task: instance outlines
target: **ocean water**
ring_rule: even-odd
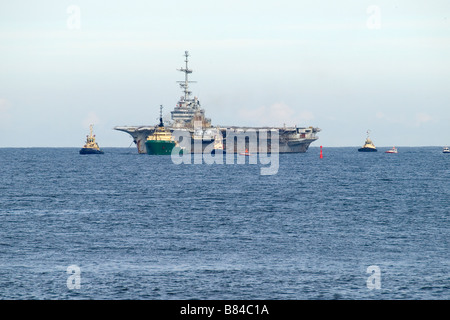
[[[280,154],[278,174],[265,176],[260,174],[260,164],[174,165],[168,156],[139,155],[135,148],[106,148],[104,155],[79,156],[77,148],[0,148],[0,299],[203,299],[207,300],[252,299],[450,299],[450,202],[450,156],[437,147],[399,148],[399,154],[369,153],[357,153],[356,148],[323,148],[324,158],[319,160],[319,147],[311,147],[306,154]]]

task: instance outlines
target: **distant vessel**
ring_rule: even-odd
[[[214,143],[212,152],[210,153],[215,154],[221,154],[219,153],[225,154],[226,152],[223,145],[223,137],[221,133],[220,132],[220,128],[218,128],[218,130],[214,139]]]
[[[221,150],[227,150],[227,131],[232,132],[239,132],[256,131],[257,140],[259,137],[259,132],[277,131],[279,138],[277,149],[279,153],[301,153],[306,152],[310,144],[319,138],[315,134],[321,130],[312,126],[308,127],[242,127],[230,126],[226,128],[211,125],[211,120],[206,117],[204,109],[200,107],[200,102],[197,97],[192,98],[189,88],[191,81],[187,78],[193,71],[188,66],[188,61],[189,53],[185,50],[185,66],[177,70],[184,72],[184,81],[178,81],[185,94],[181,97],[171,113],[171,119],[166,128],[172,133],[176,130],[185,131],[189,132],[191,139],[191,144],[190,153],[202,152],[212,143],[218,142],[223,147],[214,148],[211,153]],[[150,126],[117,126],[113,129],[125,132],[131,135],[139,153],[148,153],[147,147],[152,144],[147,143],[147,138],[155,132],[159,130],[157,126],[152,125]],[[249,148],[250,152],[256,153],[260,150],[260,146],[253,147],[246,142],[245,148]],[[235,153],[239,153],[235,145],[229,149]],[[201,141],[202,148],[195,148],[194,145]],[[271,143],[268,142],[267,151],[271,153]],[[218,135],[221,136],[220,143],[216,140]]]
[[[367,132],[367,137],[365,143],[363,147],[358,149],[359,152],[377,152],[377,150],[371,139],[369,137],[369,129]]]
[[[90,133],[87,137],[86,142],[82,149],[78,152],[81,154],[102,154],[104,153],[100,148],[98,144],[96,143],[95,139],[95,135],[93,135],[93,125],[90,125]]]
[[[146,146],[147,154],[152,155],[171,155],[174,149],[178,149],[179,154],[182,150],[173,139],[171,131],[165,128],[162,118],[162,105],[160,108],[160,123],[157,128],[153,132],[153,133],[148,136],[146,142],[145,141]]]
[[[396,149],[395,146],[391,149],[384,152],[387,153],[396,153],[394,154],[398,153],[397,147]]]
[[[444,147],[443,149],[443,153],[450,153],[450,151],[449,147]]]
[[[240,155],[248,156],[252,155],[248,152],[248,149],[246,149],[245,152],[241,152]]]

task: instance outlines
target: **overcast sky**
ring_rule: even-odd
[[[172,110],[182,93],[176,81],[183,79],[183,74],[176,70],[184,64],[184,51],[190,51],[190,66],[194,71],[190,79],[198,82],[190,87],[214,125],[279,125],[316,126],[321,128],[320,139],[311,146],[359,146],[363,144],[368,128],[376,146],[442,146],[450,144],[450,0],[420,1],[409,0],[349,1],[258,0],[122,1],[65,0],[15,1],[0,0],[0,147],[82,147],[91,122],[101,147],[128,147],[133,139],[125,133],[112,130],[117,125],[152,125],[158,123],[159,105],[163,104],[165,115]]]

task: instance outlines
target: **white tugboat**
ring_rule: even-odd
[[[386,151],[385,152],[385,153],[389,153],[396,154],[398,153],[398,149],[394,146],[393,148]]]

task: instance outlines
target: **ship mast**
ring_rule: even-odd
[[[184,89],[184,99],[186,102],[190,100],[189,97],[191,93],[191,91],[189,91],[189,83],[193,83],[195,81],[190,81],[188,80],[188,76],[191,72],[192,74],[192,70],[188,68],[188,62],[189,52],[187,51],[185,51],[185,68],[183,68],[177,69],[180,71],[185,73],[185,80],[183,81],[179,81],[177,82],[181,85],[179,86]]]
[[[185,74],[184,81],[177,81],[183,90],[184,94],[178,101],[176,106],[172,112],[171,110],[172,120],[174,121],[173,125],[177,127],[191,127],[194,125],[192,121],[202,121],[205,126],[210,126],[210,119],[205,118],[204,110],[200,108],[200,103],[197,97],[192,98],[190,97],[191,93],[189,89],[189,83],[194,83],[197,81],[189,81],[189,76],[193,71],[188,67],[189,59],[189,52],[185,50],[185,66],[177,70],[182,72]]]
[[[164,106],[160,105],[160,122],[159,127],[164,127],[162,115],[162,111],[163,107]]]
[[[90,127],[90,134],[86,136],[86,145],[87,145],[91,144],[95,142],[95,135],[93,135],[93,124],[91,124]]]

